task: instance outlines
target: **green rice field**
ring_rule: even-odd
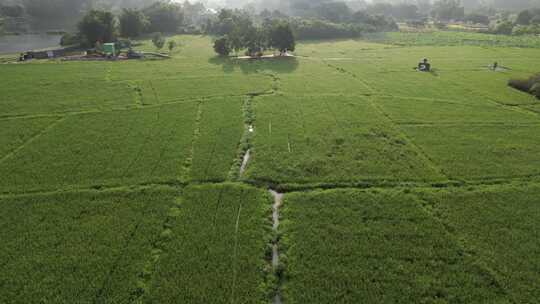
[[[540,73],[540,37],[514,38],[454,32],[391,33],[368,36],[364,40],[300,41],[294,57],[253,60],[215,57],[210,36],[170,36],[180,45],[167,60],[113,61],[40,61],[15,63],[3,54],[0,75],[0,303],[191,303],[196,304],[303,303],[448,303],[540,304],[540,100],[506,86],[509,79]],[[425,56],[433,63],[433,73],[417,73],[413,68]],[[487,66],[497,61],[504,68],[493,72]],[[143,41],[140,50],[154,51],[149,41]]]

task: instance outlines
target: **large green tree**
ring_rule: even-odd
[[[218,54],[222,56],[227,56],[229,55],[231,51],[231,47],[229,39],[225,36],[218,39],[214,42],[214,51]]]
[[[84,11],[90,7],[91,7],[93,0],[21,0],[25,7],[27,14],[32,17],[32,20],[36,27],[69,27],[75,24],[80,18]]]
[[[117,23],[115,17],[111,12],[100,10],[90,10],[79,23],[78,27],[81,35],[88,46],[92,46],[97,42],[105,43],[114,41],[116,38]]]
[[[278,22],[271,28],[270,33],[270,43],[272,47],[280,51],[281,54],[287,51],[294,51],[296,45],[294,36],[290,25],[286,22]]]
[[[132,9],[126,8],[128,9],[124,9],[119,17],[120,25],[120,32],[121,36],[126,37],[133,38],[139,36],[146,28],[150,24],[147,18],[142,11],[136,9]]]
[[[319,17],[327,20],[333,22],[338,23],[347,22],[353,14],[352,10],[348,7],[346,3],[342,2],[326,2],[328,3],[323,3],[315,9]]]
[[[462,20],[465,15],[465,9],[461,4],[461,0],[440,0],[434,3],[433,13],[435,17],[436,17],[440,20],[446,21],[451,20]]]
[[[182,24],[184,16],[180,5],[178,4],[166,2],[155,2],[155,3],[143,9],[144,14],[148,17],[150,24],[148,28],[149,32],[176,32]]]

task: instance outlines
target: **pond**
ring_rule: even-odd
[[[12,35],[0,36],[0,54],[15,53],[31,50],[35,50],[56,47],[58,47],[60,42],[61,36],[59,35],[37,34],[26,34],[24,35]]]

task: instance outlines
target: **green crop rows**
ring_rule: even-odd
[[[267,214],[269,213],[270,199],[266,192],[251,187],[229,185],[190,187],[185,189],[177,220],[178,224],[171,229],[170,241],[165,248],[166,253],[156,266],[155,279],[150,287],[151,292],[147,296],[147,300],[154,303],[261,303],[265,298],[265,252],[266,242],[269,238]]]
[[[319,193],[303,194],[293,194],[286,197],[283,217],[287,219],[283,229],[287,268],[284,300],[288,303],[356,303],[360,302],[377,303],[499,303],[503,297],[501,290],[494,286],[493,281],[473,259],[465,255],[458,243],[446,232],[444,227],[421,208],[421,204],[414,196],[396,192],[365,192],[354,190],[340,190]]]
[[[540,49],[537,37],[509,37],[450,32],[392,33],[355,40],[300,42],[295,57],[256,61],[214,57],[209,36],[174,36],[179,46],[168,60],[71,62],[55,61],[0,64],[0,287],[0,303],[272,303],[276,294],[285,303],[538,303],[540,280],[540,101],[506,86],[507,80],[538,73]],[[425,56],[433,63],[434,73],[417,73],[412,68]],[[284,199],[273,219],[272,198],[269,189],[284,193]],[[149,41],[141,41],[140,50],[155,51]],[[494,72],[487,67],[496,60],[503,68]],[[10,62],[10,56],[2,55],[2,62]]]
[[[153,243],[161,231],[163,219],[172,204],[175,193],[168,190],[135,192],[115,191],[100,193],[89,191],[65,194],[50,194],[1,199],[0,222],[2,241],[0,283],[2,290],[0,294],[0,303],[38,303],[42,302],[67,303],[124,302],[129,296],[138,279],[138,274],[150,257]]]

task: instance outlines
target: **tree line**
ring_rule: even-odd
[[[274,49],[279,51],[282,56],[288,51],[294,51],[296,43],[290,24],[286,20],[271,19],[267,19],[259,26],[255,25],[249,15],[241,11],[224,10],[219,13],[218,20],[208,29],[213,33],[220,35],[221,37],[215,40],[214,47],[215,52],[223,56],[227,56],[233,51],[238,54],[242,50],[246,50],[246,55],[251,56],[261,56],[265,50]]]
[[[171,15],[181,15],[184,21],[191,23],[197,23],[200,17],[206,13],[206,8],[201,2],[193,3],[185,0],[183,3],[166,0],[0,0],[0,17],[26,19],[28,26],[34,29],[56,29],[71,30],[75,28],[82,17],[92,10],[107,11],[112,12],[116,15],[120,15],[123,9],[132,9],[143,12],[150,19],[149,26],[163,27],[153,11],[161,9],[163,7],[167,7]],[[170,16],[163,22],[169,22],[170,28],[177,25],[176,21],[171,22],[171,18],[176,20],[177,16]],[[182,11],[178,14],[174,11]]]
[[[92,46],[97,42],[113,42],[119,37],[133,39],[145,34],[154,33],[176,33],[180,32],[182,27],[186,25],[186,18],[184,6],[177,3],[157,1],[141,9],[131,8],[123,8],[118,15],[109,10],[97,9],[93,9],[87,12],[77,24],[78,31],[76,35],[69,34],[64,36],[62,44],[67,45],[76,44],[80,44],[84,46]]]

